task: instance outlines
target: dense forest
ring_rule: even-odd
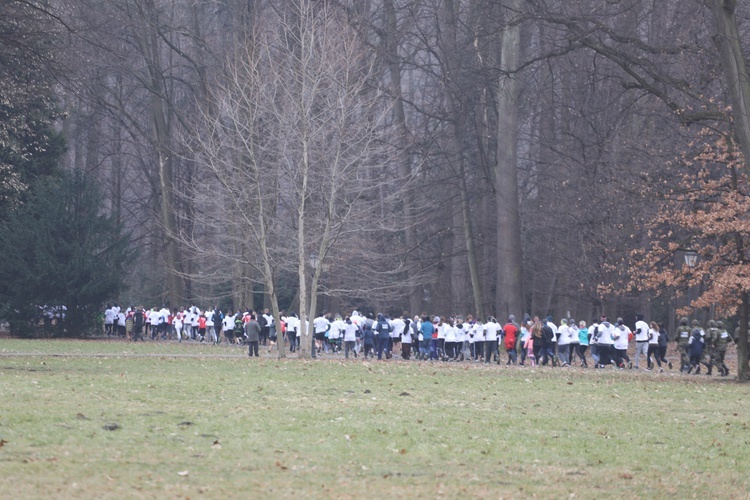
[[[0,6],[0,215],[7,230],[15,212],[32,203],[34,187],[47,178],[73,171],[99,187],[98,216],[106,219],[112,234],[99,237],[118,250],[102,299],[176,306],[190,303],[311,310],[363,309],[505,316],[509,313],[587,318],[600,314],[631,316],[637,311],[672,325],[677,314],[747,318],[747,213],[744,209],[748,170],[743,158],[750,150],[750,90],[745,57],[750,7],[732,0],[173,0],[5,0]],[[4,275],[20,272],[17,261]],[[126,236],[127,249],[114,244]]]

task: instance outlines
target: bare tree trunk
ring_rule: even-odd
[[[732,110],[734,132],[745,158],[746,166],[746,172],[750,172],[750,80],[741,44],[742,39],[738,31],[736,12],[735,12],[737,0],[705,0],[713,11],[717,32],[714,38],[719,50],[720,59],[729,93]]]
[[[498,117],[497,138],[496,196],[497,204],[497,246],[498,252],[496,313],[501,316],[523,313],[522,288],[522,259],[519,206],[517,162],[519,82],[515,71],[519,64],[520,54],[520,28],[515,19],[522,6],[522,0],[511,0],[506,11],[506,27],[502,35],[502,41],[500,67],[501,74],[497,94]]]
[[[166,118],[164,103],[166,92],[163,76],[163,71],[159,49],[157,29],[155,25],[159,20],[153,0],[145,0],[145,6],[150,18],[143,21],[147,23],[148,35],[148,46],[151,52],[146,55],[151,80],[150,84],[152,93],[151,111],[154,122],[154,142],[157,155],[159,178],[159,184],[161,192],[161,215],[164,237],[168,290],[168,302],[170,307],[177,307],[184,295],[183,283],[179,274],[180,264],[180,253],[176,236],[177,232],[174,201],[172,157],[169,142],[169,130]]]
[[[411,168],[410,133],[407,126],[403,98],[401,76],[400,58],[398,52],[399,43],[397,18],[394,4],[394,0],[384,0],[384,6],[386,21],[386,29],[384,34],[386,55],[388,59],[388,63],[391,85],[390,90],[393,101],[393,108],[395,124],[399,131],[399,168],[401,178],[408,179],[411,175]],[[407,190],[402,200],[404,213],[407,224],[404,231],[407,252],[415,254],[419,252],[417,244],[416,228],[414,224],[414,211],[411,198],[411,192]],[[415,313],[421,309],[422,294],[419,287],[410,286],[406,291],[411,312]],[[410,282],[407,269],[406,283]]]
[[[745,169],[746,175],[750,175],[750,80],[741,44],[741,39],[738,29],[736,14],[737,0],[705,0],[707,5],[712,9],[716,25],[717,32],[714,39],[718,46],[721,64],[724,72],[732,108],[734,134],[739,144],[745,159]],[[750,380],[750,367],[748,363],[748,323],[749,319],[748,290],[743,290],[742,297],[741,314],[738,343],[738,380]]]

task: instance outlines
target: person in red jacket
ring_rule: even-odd
[[[516,340],[518,333],[518,327],[515,323],[515,319],[514,315],[510,315],[506,324],[503,328],[504,345],[509,358],[507,364],[516,364],[517,359],[516,344]]]

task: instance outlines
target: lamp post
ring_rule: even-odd
[[[684,253],[684,260],[686,265],[691,269],[695,267],[697,263],[699,255],[693,250],[689,250]]]
[[[317,269],[320,263],[320,260],[317,253],[313,252],[309,258],[309,264],[313,271],[313,275],[312,279],[314,283],[314,277]],[[316,358],[316,352],[315,337],[314,332],[310,339],[311,343],[311,358]],[[308,322],[311,326],[315,317],[316,313],[317,312],[311,309],[308,313]],[[313,296],[317,296],[317,286],[313,286],[311,290],[311,299],[310,304],[316,303],[317,305],[317,300],[312,300]],[[306,325],[305,327],[307,330],[308,328]]]
[[[692,270],[697,264],[699,255],[695,251],[691,250],[687,250],[684,254],[684,258],[685,264]],[[692,302],[691,297],[691,291],[692,285],[688,284],[687,296],[688,302],[688,308]]]

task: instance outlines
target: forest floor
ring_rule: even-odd
[[[465,363],[381,362],[322,357],[319,361],[266,357],[247,359],[244,349],[206,345],[148,342],[136,345],[117,341],[35,341],[0,338],[0,490],[17,498],[232,497],[394,497],[599,497],[603,495],[747,497],[750,485],[750,386],[721,378],[657,372],[517,367]]]

